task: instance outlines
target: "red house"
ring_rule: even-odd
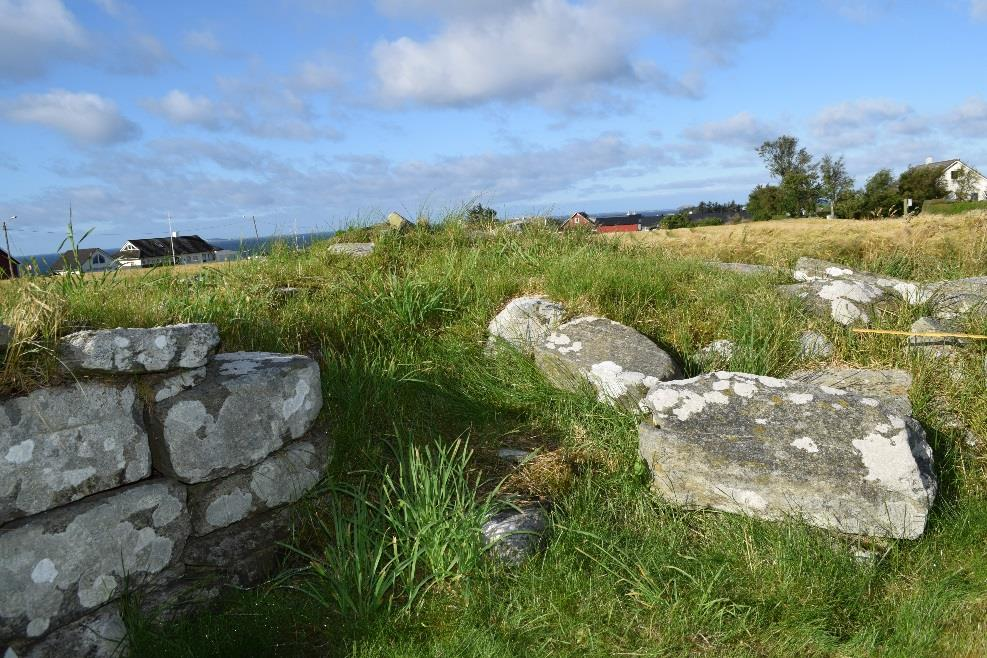
[[[569,230],[582,227],[594,227],[594,220],[582,211],[576,212],[561,225],[560,230]]]
[[[11,279],[19,276],[19,261],[8,254],[2,249],[0,249],[0,279]]]
[[[629,213],[624,215],[619,215],[596,217],[594,220],[597,232],[602,233],[625,232],[638,232],[641,228],[641,215],[636,213]]]

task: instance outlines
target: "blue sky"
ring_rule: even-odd
[[[393,208],[412,217],[424,208],[436,215],[474,198],[510,214],[664,208],[706,200],[744,200],[754,184],[769,180],[753,149],[762,141],[786,133],[797,135],[814,154],[843,155],[860,182],[883,166],[897,171],[927,158],[961,157],[976,167],[987,168],[987,0],[376,0],[242,0],[235,2],[140,2],[136,0],[0,0],[0,215],[10,218],[14,254],[45,252],[59,246],[71,202],[78,229],[94,228],[90,243],[114,247],[128,238],[166,235],[169,212],[178,231],[212,237],[250,236],[255,215],[263,233],[325,229],[374,220]]]

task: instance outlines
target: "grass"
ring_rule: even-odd
[[[987,210],[987,201],[926,201],[923,205],[923,213],[929,213],[937,215],[954,215],[968,213],[975,210]]]
[[[0,391],[10,394],[62,379],[52,347],[58,336],[75,329],[201,321],[218,323],[225,348],[307,353],[320,359],[326,404],[321,421],[336,441],[334,459],[322,493],[307,503],[309,514],[285,577],[255,591],[230,594],[215,611],[166,625],[129,615],[134,656],[533,656],[637,655],[787,656],[970,656],[987,654],[987,552],[987,448],[966,433],[987,437],[984,345],[974,345],[957,367],[963,376],[909,356],[898,337],[859,335],[811,317],[773,291],[784,275],[745,276],[709,269],[700,261],[711,258],[790,265],[800,254],[821,257],[884,273],[923,279],[987,274],[987,215],[944,218],[939,230],[923,220],[866,222],[791,221],[673,231],[616,239],[550,232],[472,234],[455,221],[398,235],[379,234],[374,254],[361,260],[333,254],[321,243],[303,252],[277,248],[269,259],[188,270],[154,270],[137,276],[15,281],[4,284],[0,315],[15,325],[15,342],[0,376]],[[603,315],[633,326],[676,354],[691,374],[699,371],[698,348],[715,339],[731,339],[739,347],[723,368],[780,376],[811,364],[798,357],[797,333],[812,327],[835,342],[834,364],[907,368],[914,374],[913,403],[934,448],[942,490],[925,535],[913,542],[866,542],[801,526],[670,507],[650,492],[636,456],[636,421],[628,413],[599,404],[590,390],[571,394],[550,388],[528,359],[508,351],[484,356],[485,326],[507,299],[525,293],[545,293],[577,312]],[[545,553],[512,571],[485,559],[477,528],[499,487],[500,495],[551,496],[554,531]],[[495,457],[498,447],[537,449],[537,456],[515,471]],[[906,329],[922,310],[901,308],[878,319],[879,328]],[[367,229],[337,237],[339,241],[367,239]],[[873,562],[854,558],[860,549],[875,553]]]

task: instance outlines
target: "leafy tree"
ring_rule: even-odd
[[[843,157],[834,159],[828,154],[823,156],[819,165],[822,192],[830,201],[830,217],[836,217],[836,204],[844,199],[847,194],[853,190],[853,178],[847,173]]]
[[[865,184],[860,212],[874,216],[889,216],[895,213],[901,200],[901,195],[899,186],[890,169],[881,169],[872,176]]]
[[[963,201],[974,199],[977,192],[977,178],[972,169],[963,166],[953,178],[956,188],[955,192],[956,200]]]
[[[779,187],[770,185],[757,185],[751,193],[748,200],[747,209],[753,220],[766,220],[781,216],[785,214],[782,191]]]
[[[774,176],[783,181],[787,175],[793,172],[806,174],[815,167],[811,156],[805,148],[799,148],[797,138],[788,135],[784,135],[774,140],[765,142],[756,150],[764,162],[769,172]]]
[[[946,197],[948,192],[945,183],[942,179],[945,171],[944,167],[932,167],[926,165],[909,168],[899,176],[898,186],[900,194],[903,198],[912,198],[914,204],[919,206],[925,201],[931,199],[938,199]]]
[[[817,172],[813,170],[808,171],[790,171],[782,181],[780,188],[783,210],[793,216],[805,216],[815,212],[817,201],[821,191]]]
[[[490,227],[497,223],[497,214],[496,210],[482,206],[479,202],[467,210],[465,218],[466,224],[477,227]]]

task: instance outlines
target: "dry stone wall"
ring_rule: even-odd
[[[322,478],[331,452],[327,436],[313,429],[322,405],[319,367],[309,357],[266,353],[217,353],[220,335],[214,325],[188,324],[148,329],[122,329],[80,332],[63,338],[57,350],[76,382],[0,401],[0,617],[0,648],[5,658],[29,656],[111,655],[124,635],[115,603],[126,591],[141,590],[143,600],[200,602],[218,594],[218,583],[249,587],[268,575],[277,557],[277,542],[287,539],[291,524],[290,507]]]

